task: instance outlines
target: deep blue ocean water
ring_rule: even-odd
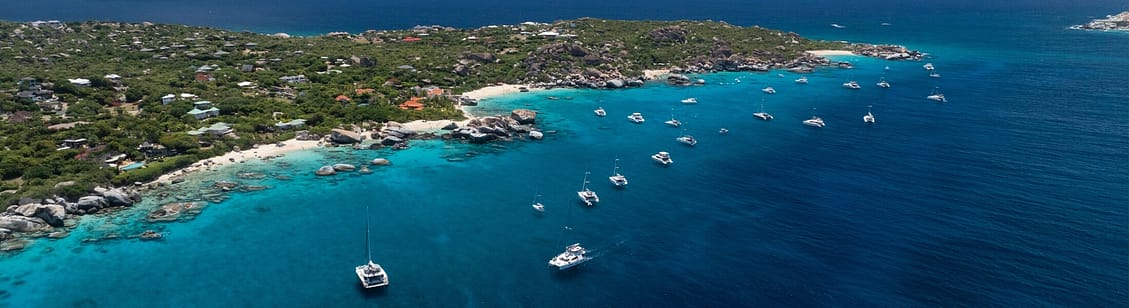
[[[640,89],[602,91],[561,89],[496,97],[471,112],[496,115],[517,107],[538,109],[541,128],[557,131],[543,140],[478,146],[438,141],[414,142],[411,150],[395,152],[324,149],[290,154],[279,161],[238,164],[214,175],[225,180],[238,171],[261,171],[294,179],[250,181],[272,187],[210,206],[194,221],[152,225],[141,222],[142,207],[118,218],[89,218],[67,239],[37,242],[20,254],[0,258],[0,306],[433,306],[1124,306],[1129,304],[1129,121],[1129,34],[1066,30],[1066,26],[1127,8],[1120,2],[1097,2],[1067,9],[1065,1],[1031,3],[1017,8],[963,1],[934,5],[865,2],[848,6],[827,1],[739,5],[706,1],[675,16],[654,2],[636,12],[619,10],[600,17],[721,19],[740,24],[760,24],[825,39],[904,44],[927,52],[943,78],[929,78],[919,62],[893,62],[849,56],[855,69],[822,69],[809,75],[810,85],[797,85],[789,72],[709,74],[703,87],[671,87],[656,82]],[[85,8],[142,7],[150,14],[133,17],[94,10],[61,10],[45,18],[4,10],[6,19],[88,18],[168,21],[275,32],[306,27],[274,20],[301,20],[288,3],[255,12],[247,2],[226,1],[222,9],[205,1],[185,11],[153,10],[153,1],[56,1]],[[460,20],[449,10],[357,21],[367,8],[348,13],[332,2],[322,9],[342,13],[340,25],[327,22],[320,12],[309,24],[310,33],[430,24],[475,25],[588,16],[585,5],[629,6],[578,2],[553,10],[499,1],[479,2],[479,6],[513,8]],[[371,206],[374,258],[388,270],[392,284],[380,292],[361,292],[351,268],[364,262],[364,205]],[[550,271],[545,262],[572,241],[584,243],[598,258],[567,272]],[[322,164],[357,163],[384,156],[394,163],[371,174],[316,178],[311,172]],[[167,232],[164,241],[116,240],[82,244],[81,239],[153,228]],[[602,200],[596,208],[581,207],[574,197],[586,170]],[[673,141],[682,130],[662,126],[672,110],[701,143],[690,149]],[[616,157],[632,184],[617,191],[606,180]],[[657,151],[671,151],[673,166],[659,167],[647,157]],[[762,101],[776,119],[764,123],[751,117]],[[937,86],[950,100],[942,105],[923,99]],[[821,130],[799,124],[814,113],[827,120]],[[246,11],[247,24],[210,19]],[[536,216],[528,204],[538,193],[548,212]],[[624,119],[630,112],[643,112],[648,122],[637,126]],[[872,127],[861,122],[869,105],[878,119]],[[864,88],[852,91],[839,85],[857,79]],[[883,76],[894,86],[888,90],[873,86]],[[609,111],[605,119],[591,114],[598,105]],[[677,103],[685,97],[698,97],[697,106]],[[181,185],[207,185],[211,179],[202,178]],[[127,225],[125,232],[107,226],[106,221]],[[764,86],[777,88],[775,96],[759,93]],[[412,6],[432,9],[437,3],[422,2]],[[209,7],[212,15],[192,16]],[[156,2],[176,9],[182,4]]]

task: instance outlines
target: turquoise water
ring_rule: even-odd
[[[144,207],[172,200],[151,196],[131,214],[87,218],[67,239],[38,241],[21,253],[0,258],[0,306],[485,306],[1051,306],[1124,306],[1129,300],[1129,235],[1129,167],[1129,76],[1125,34],[1069,31],[1070,17],[1022,12],[954,15],[943,30],[938,20],[898,20],[888,29],[845,20],[842,36],[824,29],[823,36],[855,40],[902,42],[926,51],[944,78],[929,78],[919,62],[893,62],[847,56],[856,69],[822,69],[809,75],[810,85],[796,85],[792,72],[728,73],[694,76],[708,81],[700,87],[670,87],[657,82],[638,89],[603,91],[561,89],[497,97],[472,110],[476,114],[505,114],[514,108],[537,108],[540,127],[557,132],[542,140],[480,145],[415,140],[406,151],[323,149],[292,153],[275,161],[243,163],[182,185],[199,188],[221,178],[270,187],[262,192],[233,193],[227,201],[210,205],[194,221],[156,224],[143,222]],[[389,271],[391,286],[375,292],[361,291],[352,267],[364,262],[364,206],[371,206],[374,259]],[[547,260],[575,241],[594,251],[595,259],[566,273],[548,269]],[[381,156],[394,162],[367,175],[313,176],[316,167],[334,163],[359,164]],[[150,242],[128,239],[81,243],[113,231],[126,237],[147,229],[165,231],[165,240]],[[587,170],[602,201],[592,208],[580,206],[575,195]],[[674,142],[681,130],[662,125],[672,110],[699,142],[693,149]],[[606,179],[617,157],[630,186],[616,191]],[[647,156],[669,150],[675,163],[660,167]],[[751,117],[762,102],[776,120],[764,123]],[[939,86],[950,100],[942,105],[923,98]],[[799,124],[814,113],[828,122],[821,130]],[[263,180],[236,179],[242,170],[267,173]],[[536,193],[548,211],[538,216],[529,206]],[[625,119],[632,112],[643,112],[648,122],[636,126]],[[868,105],[878,119],[874,126],[861,122]],[[862,90],[844,90],[839,84],[858,79]],[[873,86],[883,76],[894,86],[888,90]],[[598,105],[609,111],[606,119],[592,115]],[[679,104],[686,97],[698,97],[698,105]],[[760,93],[764,86],[776,88],[775,96]]]

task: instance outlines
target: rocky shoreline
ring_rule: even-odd
[[[1129,11],[1125,11],[1115,15],[1108,15],[1104,18],[1100,19],[1095,19],[1085,24],[1070,26],[1071,29],[1085,30],[1116,31],[1129,31]]]
[[[138,191],[130,188],[108,188],[96,187],[93,194],[79,198],[73,202],[57,196],[52,198],[40,199],[23,198],[18,204],[8,206],[4,212],[0,212],[0,251],[9,251],[20,250],[27,244],[27,240],[41,237],[60,238],[67,236],[72,229],[77,225],[77,219],[83,215],[114,212],[132,206],[136,203],[141,201],[141,196]]]

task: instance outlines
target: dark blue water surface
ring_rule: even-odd
[[[335,1],[273,3],[202,1],[27,1],[0,5],[0,19],[88,19],[172,22],[266,32],[320,33],[431,24],[473,26],[589,16],[632,19],[710,19],[767,26],[824,39],[898,43],[928,52],[943,78],[929,78],[919,63],[849,57],[856,69],[819,69],[805,86],[791,82],[800,76],[788,72],[701,74],[707,85],[680,89],[657,83],[629,91],[555,90],[495,97],[471,111],[480,114],[506,113],[517,107],[538,109],[542,128],[557,131],[542,141],[480,146],[428,141],[398,152],[321,149],[288,154],[286,167],[272,162],[242,164],[198,179],[202,186],[241,170],[293,176],[293,180],[260,180],[269,190],[243,194],[208,208],[196,221],[152,226],[141,222],[142,210],[116,218],[89,218],[67,239],[37,242],[20,254],[0,258],[0,307],[106,306],[533,306],[1126,306],[1129,301],[1129,68],[1128,34],[1067,30],[1067,26],[1127,8],[1124,1],[1044,2],[1003,5],[964,0],[922,5],[880,1],[830,2],[651,1],[646,3],[571,1],[549,4],[509,1],[378,3]],[[359,291],[352,267],[363,262],[364,204],[372,205],[374,258],[387,268],[393,284],[377,294]],[[375,157],[389,157],[394,164],[364,176],[314,177],[311,171],[328,163],[360,163]],[[595,250],[596,259],[563,274],[547,268],[546,261],[573,241]],[[105,222],[166,231],[162,242],[126,240],[80,243],[108,232]],[[575,195],[585,171],[593,172],[592,185],[603,201],[592,209],[577,204]],[[701,142],[691,149],[673,141],[682,131],[661,125],[672,111]],[[616,157],[632,184],[625,190],[614,190],[606,180]],[[670,151],[675,165],[660,168],[647,157],[657,151]],[[776,119],[764,123],[751,117],[762,101]],[[528,203],[540,192],[548,212],[535,216]],[[822,130],[799,124],[814,113],[827,120]],[[950,100],[942,105],[923,98],[938,87]],[[648,122],[636,126],[623,118],[631,112],[643,112]],[[873,126],[861,122],[869,105],[878,119]],[[851,91],[839,84],[857,79],[864,88]],[[883,76],[894,85],[889,90],[873,86]],[[598,105],[608,110],[606,119],[591,114]],[[698,105],[679,104],[685,97],[698,97]],[[759,93],[764,86],[776,87],[776,96]]]

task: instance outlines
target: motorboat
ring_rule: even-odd
[[[668,152],[659,152],[657,153],[652,155],[651,158],[657,162],[662,164],[665,165],[669,165],[673,163],[673,161],[670,156]]]
[[[876,84],[877,86],[883,88],[890,88],[891,86],[888,82],[883,79],[882,79],[877,83]]]
[[[598,108],[594,110],[595,115],[600,116],[598,117],[603,117],[607,115],[606,111],[601,107],[598,107]]]
[[[565,247],[565,251],[548,261],[548,265],[555,267],[559,270],[565,270],[592,259],[592,258],[585,255],[588,252],[578,242]]]
[[[775,94],[776,92],[776,90],[772,87],[766,87],[761,90],[761,91],[767,94]]]
[[[875,123],[875,118],[873,114],[872,114],[870,110],[870,106],[868,106],[868,110],[867,114],[863,116],[864,123],[873,124]]]
[[[532,208],[538,212],[545,212],[545,206],[541,203],[538,200],[541,195],[539,194],[537,195],[536,195],[532,203]]]
[[[847,82],[842,84],[842,85],[844,88],[853,89],[860,89],[861,87],[857,82],[852,80],[852,81]]]
[[[935,69],[934,65],[931,63],[927,63],[923,65],[923,67],[924,69],[929,70],[931,71]]]
[[[697,141],[693,136],[689,135],[683,135],[681,136],[676,138],[677,141],[686,145],[691,146],[695,146],[697,143]]]
[[[762,102],[761,107],[759,112],[753,113],[753,116],[765,121],[768,121],[773,119],[772,115],[766,112],[764,112],[763,104]]]
[[[644,122],[645,120],[641,113],[635,112],[637,113],[633,113],[627,117],[631,122],[639,124]]]
[[[939,78],[942,76],[934,70],[935,71],[931,71],[931,74],[930,72],[929,77],[935,78]]]
[[[825,126],[824,122],[821,118],[817,116],[813,116],[811,119],[805,120],[802,122],[804,125],[821,128]]]
[[[365,245],[368,256],[368,263],[360,265],[355,268],[355,271],[363,287],[367,289],[385,286],[389,284],[388,276],[382,267],[382,266],[373,262],[371,257],[369,217],[367,203],[366,206],[366,228]]]
[[[796,82],[794,83],[801,84],[808,84],[808,79],[805,77],[807,76],[802,76],[794,81]]]
[[[833,24],[830,24],[830,26],[835,28],[840,29],[844,28],[846,27],[835,23],[831,23]]]
[[[691,97],[681,100],[682,105],[683,104],[697,104],[698,102],[696,98],[692,97]]]
[[[589,185],[588,176],[591,172],[586,172],[583,181],[581,190],[577,192],[581,202],[586,204],[588,206],[592,206],[599,202],[599,198],[597,194],[593,191],[589,189],[587,185]]]
[[[618,164],[619,159],[615,159],[613,167],[613,172],[611,176],[609,176],[609,181],[617,187],[625,187],[628,183],[626,177],[618,172],[619,169]]]
[[[729,132],[729,130],[725,128],[720,128],[719,130],[719,134],[724,135],[728,134]]]

